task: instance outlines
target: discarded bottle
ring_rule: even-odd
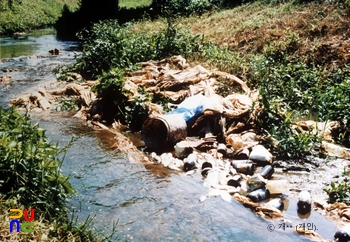
[[[267,203],[269,205],[273,207],[282,211],[284,208],[284,204],[281,198],[276,198],[274,199],[273,199]]]
[[[243,149],[242,151],[235,155],[235,158],[238,159],[248,159],[249,157],[249,153],[250,155],[249,149]]]
[[[266,179],[270,179],[273,173],[274,173],[274,169],[273,166],[269,165],[265,165],[267,166],[264,166],[262,170],[259,173]]]
[[[217,149],[217,151],[225,155],[227,150],[227,148],[225,144],[223,143],[219,143]]]
[[[213,165],[209,162],[203,162],[202,166],[202,170],[201,173],[203,177],[206,177],[208,173],[208,171],[212,169]]]
[[[273,156],[272,155],[264,146],[260,145],[257,145],[253,147],[251,152],[249,158],[250,159],[257,162],[264,163],[272,163]]]
[[[184,171],[186,172],[192,170],[196,168],[197,157],[195,153],[191,153],[188,157],[184,159]]]
[[[270,194],[286,194],[289,190],[289,184],[288,180],[267,180],[267,182],[265,186],[270,192]]]
[[[184,162],[184,171],[186,172],[192,170],[196,168],[196,165],[194,161],[188,161]]]
[[[254,162],[250,160],[245,159],[247,160],[233,160],[232,159],[231,164],[235,169],[237,165],[240,164],[251,164]]]
[[[207,161],[206,161],[202,163],[202,170],[206,168],[212,168],[213,167],[212,163],[211,163]]]
[[[246,187],[248,192],[250,192],[256,190],[260,188],[264,188],[266,184],[267,180],[263,178],[260,174],[254,174],[254,175],[247,179],[246,182]]]
[[[349,224],[345,226],[341,229],[337,231],[334,235],[335,241],[342,242],[346,242],[350,241],[350,224]]]
[[[249,193],[249,194],[246,196],[252,200],[250,201],[257,202],[258,202],[269,198],[270,197],[270,193],[268,189],[264,188],[260,188],[262,189],[259,189]]]
[[[242,164],[236,164],[234,167],[238,173],[244,173],[242,174],[252,175],[254,173],[255,165],[256,164],[250,163],[245,164],[241,163]]]
[[[297,204],[298,208],[298,213],[301,213],[299,214],[304,215],[311,211],[311,195],[308,191],[304,190],[298,194],[298,200]]]
[[[241,182],[241,177],[240,175],[236,175],[234,176],[230,179],[228,180],[227,185],[235,187],[237,187],[241,186],[240,180]]]

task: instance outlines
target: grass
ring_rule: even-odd
[[[44,27],[53,25],[61,15],[62,10],[65,3],[69,9],[73,10],[78,8],[79,4],[79,0],[49,0],[45,1],[37,0],[24,0],[20,1],[16,0],[4,0],[0,2],[1,19],[0,17],[0,34],[5,35],[9,35],[17,31],[23,31],[31,29],[36,28]]]
[[[0,241],[40,241],[44,240],[57,241],[101,241],[90,231],[91,220],[89,219],[83,223],[79,224],[74,218],[69,219],[66,204],[66,198],[73,194],[74,190],[68,180],[68,177],[61,174],[61,167],[67,147],[61,149],[56,145],[49,142],[46,137],[45,131],[36,125],[32,125],[28,116],[19,114],[13,107],[7,110],[0,109],[0,212]],[[35,210],[33,232],[28,233],[16,232],[9,233],[10,214],[9,213],[11,208],[16,208],[22,210],[25,208],[32,208]],[[62,160],[58,158],[61,154],[63,156]],[[23,218],[19,220],[23,222]]]
[[[350,29],[346,27],[350,19],[349,8],[338,7],[334,4],[326,3],[320,4],[315,2],[300,5],[289,2],[276,5],[267,5],[258,1],[231,9],[208,14],[209,15],[199,18],[194,16],[180,21],[178,25],[186,29],[191,29],[193,33],[204,35],[206,39],[219,46],[227,48],[234,51],[238,51],[243,54],[254,54],[263,53],[266,45],[281,47],[292,35],[297,39],[298,47],[294,54],[302,58],[305,63],[317,62],[316,64],[323,65],[334,70],[349,62],[350,58],[349,50],[350,44],[347,40],[350,38]],[[336,47],[335,52],[326,48]],[[324,46],[325,43],[331,46]]]
[[[120,0],[119,3],[119,8],[133,8],[149,6],[152,4],[152,0]]]

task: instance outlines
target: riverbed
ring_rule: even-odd
[[[290,241],[310,241],[307,237],[295,233],[296,226],[303,223],[312,224],[318,234],[325,239],[333,239],[337,224],[312,211],[307,217],[298,217],[295,197],[291,194],[284,197],[287,205],[283,216],[289,221],[270,221],[262,219],[234,200],[230,203],[226,202],[219,197],[212,197],[202,202],[198,199],[209,191],[204,187],[200,172],[189,174],[173,171],[160,165],[148,165],[130,162],[121,154],[110,148],[113,143],[113,136],[107,131],[94,129],[81,120],[73,117],[73,113],[51,111],[41,113],[30,113],[33,123],[38,122],[52,142],[57,142],[62,147],[68,144],[72,137],[78,137],[67,153],[62,168],[64,174],[71,176],[70,181],[78,193],[68,200],[68,208],[80,221],[84,221],[90,216],[94,217],[93,225],[107,236],[115,225],[116,232],[111,240],[132,241]],[[57,40],[51,29],[31,33],[26,39],[0,38],[1,48],[0,76],[11,75],[10,83],[0,83],[0,106],[8,107],[10,99],[35,90],[39,87],[54,83],[56,78],[52,71],[59,65],[66,65],[74,62],[74,55],[78,54],[76,42],[62,42]],[[48,51],[56,48],[61,51],[58,56],[51,55]]]

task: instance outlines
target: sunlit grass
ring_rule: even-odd
[[[153,0],[120,0],[119,3],[119,7],[122,8],[131,8],[142,7],[151,5],[152,1]]]

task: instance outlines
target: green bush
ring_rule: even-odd
[[[329,197],[329,199],[328,199],[330,203],[341,202],[343,202],[349,205],[350,205],[350,188],[349,181],[350,181],[346,176],[343,180],[334,182],[331,182],[331,187],[329,188],[324,188],[324,190],[327,194]]]
[[[249,78],[255,82],[256,87],[260,90],[261,100],[264,110],[260,118],[259,126],[266,130],[276,139],[279,141],[279,146],[275,148],[276,155],[293,158],[299,158],[310,152],[313,146],[319,142],[315,135],[308,135],[297,133],[291,129],[291,125],[294,121],[302,119],[316,119],[317,121],[336,120],[341,122],[342,129],[337,139],[341,143],[345,145],[349,145],[349,125],[350,115],[349,111],[350,85],[349,79],[350,75],[348,70],[339,70],[334,74],[321,67],[315,66],[310,66],[298,60],[289,58],[290,45],[286,45],[284,49],[272,47],[267,47],[263,55],[256,55],[252,57],[249,66]]]
[[[98,112],[102,114],[102,119],[108,122],[113,122],[113,120],[119,120],[123,123],[132,126],[131,128],[140,129],[142,123],[147,116],[146,110],[143,106],[144,102],[150,101],[149,96],[145,95],[138,97],[134,97],[127,91],[123,89],[124,83],[124,74],[122,70],[118,69],[113,69],[108,72],[103,74],[99,83],[94,86],[91,90],[98,93],[98,97],[99,99],[98,104],[94,104],[103,108]]]
[[[160,59],[174,55],[180,54],[186,57],[191,54],[200,50],[201,44],[200,36],[193,36],[180,31],[174,27],[173,23],[169,19],[167,28],[160,30],[152,35],[145,32],[135,32],[131,23],[120,26],[116,21],[108,20],[93,25],[92,30],[84,30],[78,36],[84,41],[82,54],[77,58],[77,62],[71,69],[81,71],[85,77],[96,77],[104,72],[108,72],[111,68],[128,69],[135,68],[135,64],[153,59]]]
[[[44,130],[40,128],[36,125],[32,126],[29,117],[21,115],[12,108],[8,110],[4,110],[0,108],[0,185],[0,193],[7,199],[16,198],[20,204],[32,207],[48,215],[53,217],[65,211],[65,200],[67,196],[71,195],[74,191],[67,179],[69,178],[62,175],[60,169],[62,162],[58,157],[61,151],[57,146],[47,141]]]
[[[152,5],[152,9],[153,7],[156,11],[161,13],[161,15],[168,16],[168,15],[177,16],[184,16],[192,14],[202,14],[207,11],[213,8],[216,4],[209,0],[153,0]]]

